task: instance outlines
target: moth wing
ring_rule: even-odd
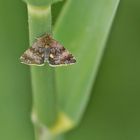
[[[46,51],[45,55],[46,57],[47,55],[46,60],[49,64],[50,66],[54,67],[61,66],[65,66],[70,65],[76,63],[76,60],[72,54],[67,50],[63,47],[59,48],[61,47],[53,47],[51,48],[50,46],[49,51]]]
[[[44,65],[44,52],[43,48],[34,48],[32,47],[28,49],[22,54],[24,55],[21,55],[20,59],[21,63],[23,63],[29,65],[35,65],[40,66]]]

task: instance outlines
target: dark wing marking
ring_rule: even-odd
[[[44,48],[38,47],[40,48],[36,48],[30,47],[32,48],[27,49],[20,58],[21,63],[23,63],[29,65],[43,65],[44,63]]]
[[[45,57],[45,61],[46,61],[48,62],[50,66],[55,66],[53,67],[58,66],[67,65],[74,64],[76,61],[74,57],[73,57],[71,53],[63,47],[59,48],[60,47],[51,47],[47,48],[45,52],[45,56],[48,56],[46,57]]]
[[[44,36],[44,41],[46,38],[47,42],[46,40],[47,43],[47,46],[45,46],[45,52],[44,56],[45,55],[44,59],[45,63],[46,61],[48,62],[50,66],[55,66],[53,67],[57,66],[68,65],[73,64],[77,61],[76,60],[71,53],[67,50],[57,41],[50,36]]]

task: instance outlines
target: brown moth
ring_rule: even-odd
[[[76,60],[72,54],[66,49],[57,41],[51,37],[52,36],[47,34],[43,36],[39,38],[38,38],[32,46],[32,47],[26,50],[20,58],[21,63],[23,63],[29,65],[35,65],[40,66],[44,65],[45,62],[49,62],[47,63],[51,66],[59,66],[73,64],[77,61]]]

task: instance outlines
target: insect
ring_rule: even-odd
[[[49,65],[54,67],[57,66],[61,66],[65,65],[74,64],[76,61],[75,57],[66,49],[62,46],[59,42],[52,38],[52,36],[48,34],[46,34],[36,40],[35,43],[33,43],[32,47],[31,47],[24,52],[22,56],[21,54],[20,60],[22,64],[23,63],[29,65],[34,65],[41,66],[45,64],[45,62],[48,62]]]

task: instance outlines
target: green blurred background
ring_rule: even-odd
[[[92,92],[91,98],[82,121],[79,126],[70,132],[68,132],[64,137],[68,140],[119,140],[140,140],[140,73],[139,75],[140,69],[140,16],[139,17],[140,9],[140,0],[121,0],[108,40],[105,51]],[[28,30],[26,4],[19,0],[7,1],[1,0],[0,3],[0,71],[0,140],[34,140],[34,133],[32,124],[30,120],[31,104],[32,106],[30,74],[29,67],[19,63],[19,58],[22,53],[28,46]]]

